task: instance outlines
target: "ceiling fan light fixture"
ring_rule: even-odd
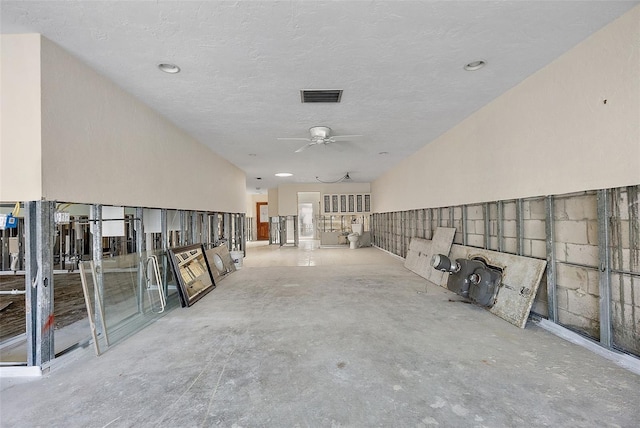
[[[347,180],[351,180],[351,178],[348,171],[347,173],[346,173],[346,174],[337,180],[333,181],[327,181],[319,180],[321,179],[317,176],[315,177],[317,181],[326,184],[334,184],[342,182]]]
[[[177,65],[169,63],[160,63],[159,65],[158,63],[158,68],[162,71],[166,73],[172,74],[176,74],[180,72],[182,70]]]
[[[469,63],[464,66],[464,69],[468,71],[474,71],[478,70],[482,68],[486,65],[486,61],[482,60],[477,60]]]

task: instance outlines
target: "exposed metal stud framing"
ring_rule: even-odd
[[[556,216],[554,207],[556,196],[544,196],[545,212],[545,231],[547,268],[546,272],[548,315],[549,320],[559,324],[559,317],[557,295],[557,264],[599,270],[599,287],[600,303],[599,312],[601,345],[608,348],[619,347],[626,349],[624,344],[614,343],[613,330],[625,327],[618,324],[618,320],[613,321],[615,312],[611,296],[613,278],[614,274],[630,275],[635,278],[639,276],[640,252],[640,225],[638,199],[639,185],[610,190],[597,191],[598,227],[598,244],[600,267],[567,261],[556,261]],[[381,248],[398,255],[402,254],[401,237],[412,237],[414,232],[419,235],[418,221],[423,225],[423,237],[432,240],[432,231],[442,223],[442,207],[402,212],[377,213],[373,217],[373,239]],[[505,204],[513,201],[497,201],[473,206],[482,206],[484,222],[484,245],[488,248],[491,244],[491,203],[497,203],[497,225],[495,232],[498,237],[498,249],[505,251],[506,244],[504,235],[505,217],[504,219]],[[520,255],[528,254],[532,247],[524,248],[530,239],[539,239],[525,236],[525,204],[532,199],[515,199],[516,252]],[[461,208],[463,244],[468,245],[470,231],[468,215],[468,206],[464,204]],[[399,224],[407,215],[410,222],[404,234]],[[630,256],[622,256],[627,247],[619,243],[628,240]],[[637,301],[633,286],[626,293],[630,293],[632,302]],[[543,197],[533,199],[536,204],[542,202]],[[628,205],[628,218],[622,211]],[[622,288],[627,282],[620,278],[622,296]],[[621,221],[628,222],[628,233],[625,224],[621,225]],[[450,216],[454,207],[448,207]],[[562,199],[574,195],[562,195]],[[482,231],[473,229],[479,235]],[[623,196],[626,190],[626,202]],[[411,229],[415,222],[416,228]]]
[[[212,239],[212,243],[214,247],[219,245],[219,235],[220,237],[219,222],[220,218],[218,213],[215,212],[210,215],[210,232]]]
[[[296,215],[295,215],[291,217],[293,217],[294,238],[294,246],[298,247],[297,246],[299,245],[299,240],[298,221],[298,216]]]
[[[286,242],[287,235],[286,224],[287,220],[285,216],[280,216],[279,219],[280,226],[279,229],[279,245],[282,246],[287,243]]]
[[[231,244],[232,246],[231,233],[231,214],[229,213],[224,213],[222,214],[223,218],[223,238],[226,242],[229,249],[230,250],[232,249]]]
[[[183,246],[188,244],[187,243],[187,239],[186,232],[187,227],[186,212],[183,210],[179,210],[180,234],[179,232],[179,245]]]
[[[197,211],[192,211],[190,212],[191,216],[191,225],[190,229],[191,240],[191,244],[194,244],[202,242],[201,240],[198,232],[200,228],[199,229],[199,225],[200,213]]]
[[[54,313],[53,302],[54,285],[53,264],[53,254],[55,230],[55,202],[45,201],[33,201],[25,203],[26,213],[26,237],[25,241],[26,245],[26,279],[25,277],[27,320],[26,330],[27,342],[27,365],[32,366],[40,366],[54,359],[54,329],[51,321]]]
[[[600,341],[603,346],[611,349],[612,343],[611,304],[611,292],[610,239],[610,199],[611,197],[610,190],[598,190],[597,195],[598,233],[598,244],[600,265],[599,270],[599,290],[600,330]]]
[[[168,209],[161,209],[161,232],[162,250],[165,254],[168,250],[169,243],[168,222]],[[166,257],[162,257],[162,269],[163,283],[165,295],[169,294],[168,293],[168,278],[169,268]]]
[[[240,237],[239,250],[242,251],[244,256],[246,256],[246,214],[239,214],[239,228],[240,232],[239,235]]]
[[[484,233],[484,248],[489,250],[490,246],[490,222],[489,218],[490,214],[490,210],[489,203],[484,203],[483,206]]]
[[[503,201],[498,201],[497,204],[497,251],[502,252],[503,250],[503,242],[504,238],[503,233],[503,218],[504,212],[503,214],[504,206]]]
[[[93,222],[92,251],[92,266],[94,273],[93,279],[94,283],[94,300],[95,304],[94,313],[96,318],[95,321],[96,332],[103,336],[108,347],[108,338],[106,328],[103,308],[104,288],[103,259],[102,232],[103,228],[102,215],[102,205],[92,205],[90,209]]]
[[[202,235],[206,250],[207,249],[212,247],[212,243],[210,231],[210,223],[209,214],[207,213],[203,213],[202,218]]]
[[[448,227],[452,228],[455,227],[454,224],[454,207],[450,207],[448,208],[449,216],[449,222]]]
[[[466,246],[468,244],[467,231],[468,233],[467,224],[467,205],[463,205],[462,208],[462,214],[461,212],[462,220],[461,218],[462,226],[462,244]]]
[[[522,199],[516,199],[516,224],[517,246],[517,255],[524,255],[524,206]]]
[[[551,195],[546,197],[545,202],[546,219],[545,223],[546,245],[547,271],[547,285],[548,307],[548,318],[556,323],[558,322],[557,303],[556,280],[556,268],[555,245],[554,216],[554,199]]]
[[[146,266],[146,258],[143,260],[143,253],[145,252],[144,229],[144,210],[140,207],[136,207],[136,217],[133,221],[137,223],[135,234],[136,251],[140,265],[137,273],[138,279],[138,283],[137,304],[139,313],[143,313],[143,298],[144,296],[143,291],[145,288],[145,281],[144,266]]]

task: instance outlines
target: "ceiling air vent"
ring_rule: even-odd
[[[341,101],[342,90],[300,90],[302,103],[337,103]]]

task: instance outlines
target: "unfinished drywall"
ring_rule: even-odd
[[[405,267],[410,270],[435,284],[440,285],[445,272],[432,268],[432,257],[437,254],[441,254],[448,255],[456,232],[456,228],[450,228],[438,227],[435,232],[432,240],[427,240],[419,238],[413,238],[411,239],[405,262]]]
[[[493,314],[519,327],[524,328],[546,266],[546,261],[542,260],[482,249],[467,246],[453,245],[449,256],[452,260],[459,259],[473,259],[480,256],[486,264],[502,269],[501,286],[495,304],[488,310]],[[449,274],[442,278],[442,286],[446,288]]]
[[[40,39],[40,46],[33,43],[23,52],[18,52],[9,61],[21,61],[24,55],[40,57],[41,66],[39,70],[28,69],[29,73],[39,73],[41,84],[41,107],[29,107],[41,114],[41,159],[39,149],[19,160],[28,165],[41,164],[42,188],[40,193],[34,183],[4,199],[26,200],[43,198],[62,201],[233,212],[244,212],[246,188],[244,173],[107,79],[94,71],[60,47],[42,36],[15,36]],[[4,84],[18,86],[13,90],[33,92],[32,82],[14,78]],[[20,144],[19,140],[3,138],[2,146]],[[149,73],[158,71],[151,67]]]
[[[36,34],[26,35],[0,35],[0,201],[39,200],[42,192],[41,163],[40,98],[40,36]]]
[[[560,194],[591,189],[610,188],[640,183],[640,56],[640,5],[593,35],[559,58],[486,106],[434,141],[390,170],[372,184],[373,208],[375,212],[389,212],[419,208],[448,206],[551,194]],[[489,60],[487,68],[477,73],[490,72],[490,67],[509,66]]]

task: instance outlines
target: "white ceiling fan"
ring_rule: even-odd
[[[341,139],[346,138],[356,137],[360,137],[363,135],[349,135],[331,136],[331,128],[323,126],[314,126],[309,129],[310,135],[311,138],[278,138],[278,140],[287,140],[304,141],[308,141],[309,143],[301,147],[294,152],[299,153],[307,148],[312,146],[321,144],[325,145],[337,142]]]

